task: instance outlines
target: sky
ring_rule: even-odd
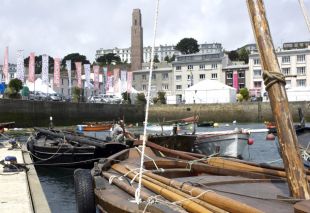
[[[28,57],[31,51],[38,55],[47,54],[53,57],[63,57],[71,53],[79,53],[86,56],[91,62],[95,60],[96,49],[107,49],[116,47],[121,48],[130,48],[131,36],[131,22],[132,10],[136,8],[141,9],[144,36],[143,40],[144,46],[151,46],[153,39],[154,18],[157,0],[23,0],[1,0],[0,15],[0,64],[3,64],[5,47],[9,46],[9,63],[16,63],[16,52],[24,49],[24,57]],[[254,38],[246,4],[246,0],[160,0],[158,18],[157,33],[155,41],[155,45],[176,45],[182,38],[191,37],[195,39],[200,43],[211,43],[215,42],[222,43],[224,50],[233,50],[249,43],[254,43]],[[264,0],[268,20],[275,47],[281,47],[283,42],[302,41],[310,41],[310,33],[307,28],[298,0]],[[308,13],[310,13],[310,0],[304,0]]]

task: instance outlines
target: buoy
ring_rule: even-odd
[[[271,133],[269,133],[268,135],[267,133],[266,140],[275,140],[275,135]]]
[[[249,138],[247,142],[248,145],[253,145],[254,143],[254,139],[253,138]]]
[[[218,123],[214,123],[213,126],[214,127],[219,127],[219,124]]]

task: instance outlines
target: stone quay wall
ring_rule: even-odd
[[[119,104],[107,104],[85,103],[50,102],[6,99],[0,99],[0,122],[6,122],[15,121],[17,127],[49,126],[51,115],[53,118],[53,124],[56,126],[64,126],[80,124],[83,122],[106,121],[111,121],[119,119],[125,119],[126,122],[141,122],[144,118],[145,113],[144,110],[144,106]]]
[[[199,115],[199,120],[202,121],[227,122],[231,122],[235,120],[238,122],[246,123],[255,122],[273,121],[273,116],[271,108],[269,102],[243,102],[241,103],[215,104],[192,104],[168,105],[153,105],[150,107],[149,118],[149,122],[159,122],[171,120],[179,119],[195,115]],[[299,122],[298,108],[302,108],[305,119],[310,122],[310,102],[290,102],[289,105],[291,114],[292,114],[294,122]]]
[[[145,115],[145,107],[141,105],[111,104],[81,103],[49,102],[5,99],[0,99],[0,122],[6,122],[15,121],[17,127],[49,126],[49,119],[51,115],[53,118],[53,124],[56,126],[63,126],[81,124],[82,122],[111,121],[119,119],[123,119],[128,123],[140,123],[144,121]],[[272,121],[273,117],[269,103],[257,102],[243,102],[245,103],[223,104],[191,104],[169,105],[151,105],[149,112],[149,122],[159,122],[180,119],[195,115],[199,115],[199,121],[230,122],[235,121],[243,123]],[[299,122],[298,108],[302,108],[306,121],[310,121],[310,102],[290,102],[289,104],[294,122]]]

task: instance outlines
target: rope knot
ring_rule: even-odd
[[[285,77],[282,73],[276,72],[271,71],[263,70],[263,78],[265,86],[266,91],[267,90],[274,84],[278,82],[282,83],[284,85],[286,84]]]

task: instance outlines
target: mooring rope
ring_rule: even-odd
[[[151,60],[149,78],[148,85],[147,96],[146,111],[144,124],[143,139],[142,149],[141,158],[138,187],[135,194],[135,201],[138,205],[141,201],[140,199],[141,189],[142,175],[144,160],[144,155],[146,143],[146,129],[148,122],[148,116],[150,101],[150,95],[151,85],[152,75],[154,60],[153,61],[154,56],[155,40],[156,36],[157,24],[158,15],[159,7],[159,0],[157,0],[157,2],[155,12],[154,22],[153,41],[151,53]]]

